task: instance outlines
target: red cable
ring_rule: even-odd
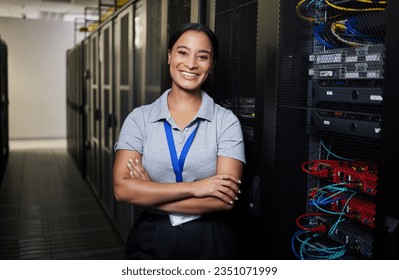
[[[303,226],[300,222],[300,220],[306,217],[317,216],[326,216],[329,214],[325,213],[321,213],[315,212],[317,213],[309,213],[303,214],[297,217],[296,222],[297,226],[302,229],[304,230],[321,233],[326,233],[327,231],[327,226],[324,224],[318,225],[320,226],[310,228]]]

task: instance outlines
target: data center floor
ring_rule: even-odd
[[[37,145],[24,148],[20,145],[11,146],[7,166],[0,187],[0,259],[15,259],[42,260],[53,259],[64,260],[107,259],[124,259],[124,243],[96,198],[90,187],[82,177],[72,159],[68,153],[66,147],[60,146]]]

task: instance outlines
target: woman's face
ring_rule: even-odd
[[[168,62],[170,69],[170,73],[172,80],[172,88],[177,86],[181,89],[188,91],[198,90],[206,79],[212,68],[212,45],[210,40],[206,34],[202,32],[190,30],[183,33],[173,46],[171,50],[168,51]]]

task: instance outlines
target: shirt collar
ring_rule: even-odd
[[[153,110],[151,110],[149,121],[154,122],[166,119],[170,116],[170,114],[167,103],[167,97],[171,89],[168,89],[155,101]],[[214,109],[214,104],[213,100],[205,91],[201,91],[201,95],[202,99],[201,105],[197,114],[197,118],[204,119],[210,121],[212,121]]]

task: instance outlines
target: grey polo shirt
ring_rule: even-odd
[[[189,182],[209,177],[215,175],[216,171],[217,156],[230,157],[245,162],[244,144],[241,126],[238,119],[231,111],[216,104],[206,92],[201,91],[202,102],[196,117],[181,131],[170,115],[167,103],[168,89],[158,99],[151,104],[141,106],[134,109],[127,117],[122,126],[118,141],[114,147],[115,151],[122,149],[138,151],[142,156],[142,163],[152,181],[167,183],[177,182],[173,169],[163,122],[167,121],[171,124],[177,155],[179,157],[184,144],[199,122],[198,129],[190,149],[186,157],[182,175],[183,181]]]

